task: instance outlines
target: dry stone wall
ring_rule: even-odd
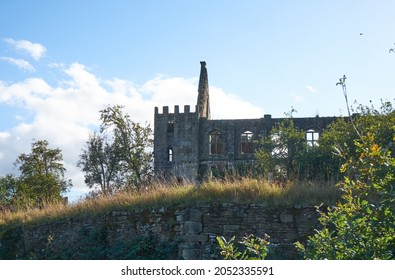
[[[213,203],[205,206],[183,208],[179,207],[147,209],[123,211],[114,211],[108,214],[76,219],[66,219],[59,221],[36,225],[27,224],[17,228],[0,237],[0,251],[8,251],[8,258],[26,257],[38,254],[49,247],[52,252],[74,252],[68,254],[69,258],[78,259],[81,254],[78,250],[103,250],[103,246],[116,249],[117,245],[127,243],[142,237],[153,237],[162,244],[172,245],[172,251],[168,254],[168,259],[220,259],[216,237],[223,236],[228,239],[235,235],[239,239],[247,234],[262,236],[266,233],[270,236],[270,249],[268,259],[297,259],[301,257],[295,249],[294,242],[306,240],[307,236],[312,234],[319,225],[316,209],[311,207],[274,208],[260,204],[235,204]],[[111,258],[100,253],[97,258]],[[102,247],[98,249],[99,243]]]

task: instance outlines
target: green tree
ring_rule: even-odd
[[[95,133],[90,135],[85,147],[79,157],[79,160],[76,166],[80,167],[85,174],[85,182],[89,188],[94,188],[99,185],[100,189],[100,194],[107,195],[113,194],[117,190],[122,188],[124,179],[121,170],[121,160],[122,162],[121,152],[117,145],[113,140],[112,144],[105,135]]]
[[[388,101],[382,101],[381,107],[376,110],[372,104],[368,106],[364,105],[358,105],[355,109],[351,107],[353,121],[348,121],[352,118],[341,118],[329,125],[327,129],[320,138],[319,144],[321,152],[325,154],[328,160],[327,162],[332,164],[331,171],[337,177],[341,175],[340,170],[340,166],[350,160],[358,160],[359,154],[357,151],[358,147],[355,141],[359,139],[363,136],[369,133],[374,134],[378,145],[390,149],[393,153],[394,147],[392,139],[393,135],[392,127],[395,122],[395,112],[392,103]],[[345,175],[352,178],[355,174],[355,170],[348,168],[345,173]]]
[[[312,259],[395,259],[395,160],[389,148],[378,146],[374,133],[367,133],[359,139],[355,141],[356,151],[359,155],[357,159],[352,158],[341,167],[343,172],[351,168],[357,172],[355,179],[346,178],[340,185],[343,191],[342,201],[326,212],[321,212],[320,223],[324,227],[308,239],[306,246],[297,242],[297,246],[304,254],[305,258]]]
[[[119,152],[123,171],[126,177],[126,187],[129,188],[133,187],[139,189],[144,183],[148,183],[152,179],[153,173],[153,164],[152,148],[153,144],[152,135],[152,130],[149,125],[143,126],[138,123],[131,121],[130,116],[122,111],[123,107],[119,105],[110,106],[100,111],[101,115],[100,118],[102,122],[100,131],[103,132],[109,129],[113,132],[114,142]]]
[[[272,173],[274,178],[278,180],[291,179],[295,179],[298,175],[300,158],[307,149],[304,132],[296,128],[293,121],[292,116],[293,108],[289,116],[289,117],[280,122],[276,127],[271,130],[270,135],[263,136],[260,140],[260,147],[255,154],[257,161],[258,168],[265,174]]]
[[[67,192],[72,185],[70,180],[65,180],[65,172],[66,170],[62,162],[63,158],[60,148],[52,149],[48,147],[48,141],[44,140],[40,140],[38,141],[34,141],[31,146],[31,153],[27,154],[23,153],[17,159],[15,164],[19,169],[21,173],[19,179],[21,183],[15,194],[15,199],[19,201],[24,201],[30,205],[19,205],[22,206],[41,206],[47,204],[59,202],[62,198],[61,194]]]
[[[344,164],[348,155],[356,153],[356,148],[353,140],[358,139],[358,135],[350,122],[348,118],[338,118],[335,122],[331,123],[322,134],[319,140],[319,145],[318,150],[320,155],[324,159],[321,163],[320,168],[325,176],[325,178],[332,179],[337,182],[343,178],[339,168]]]
[[[330,145],[332,144],[343,164],[340,171],[345,174],[344,179],[339,185],[343,191],[342,200],[334,207],[328,208],[326,212],[321,212],[319,220],[322,225],[322,229],[308,239],[305,246],[298,242],[297,246],[307,259],[395,259],[395,163],[394,152],[395,130],[395,112],[391,103],[382,101],[381,110],[377,110],[372,106],[358,106],[358,114],[352,117],[349,109],[350,123],[340,121],[334,124],[324,140]],[[338,84],[342,85],[348,108],[347,95],[344,76]]]
[[[8,174],[0,178],[0,207],[3,208],[8,208],[12,205],[12,200],[16,192],[18,183],[18,177],[17,179],[14,175]]]

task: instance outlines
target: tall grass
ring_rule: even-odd
[[[140,192],[126,192],[118,193],[110,197],[103,197],[84,200],[68,206],[61,204],[48,206],[41,210],[37,209],[26,211],[0,213],[0,225],[32,222],[36,223],[65,218],[73,219],[110,213],[114,211],[124,211],[143,208],[164,207],[183,207],[205,205],[215,202],[224,203],[235,203],[266,204],[273,207],[308,206],[323,204],[330,205],[336,203],[340,196],[340,192],[334,183],[297,181],[284,184],[269,183],[267,180],[245,179],[221,181],[210,181],[197,186],[191,184],[183,185],[173,184],[169,185],[163,184],[156,184]]]

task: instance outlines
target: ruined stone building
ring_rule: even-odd
[[[154,131],[154,169],[157,177],[170,177],[194,181],[208,175],[213,168],[230,170],[236,166],[254,163],[254,153],[257,146],[256,140],[263,135],[269,135],[272,128],[282,121],[282,118],[273,118],[267,114],[258,119],[242,119],[212,120],[210,116],[210,104],[208,78],[206,63],[200,61],[201,67],[198,88],[197,105],[192,108],[188,105],[185,105],[182,113],[178,105],[174,106],[174,111],[170,112],[168,106],[164,106],[162,112],[155,106]],[[334,121],[336,117],[318,117],[298,118],[293,119],[295,127],[306,131],[306,140],[309,145],[314,145],[323,129],[330,123]]]

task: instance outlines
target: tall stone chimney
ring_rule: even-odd
[[[209,119],[211,118],[210,111],[209,92],[208,77],[206,63],[205,61],[201,61],[200,64],[201,64],[201,68],[199,81],[198,90],[198,98],[197,103],[198,117],[201,118],[205,118]]]

